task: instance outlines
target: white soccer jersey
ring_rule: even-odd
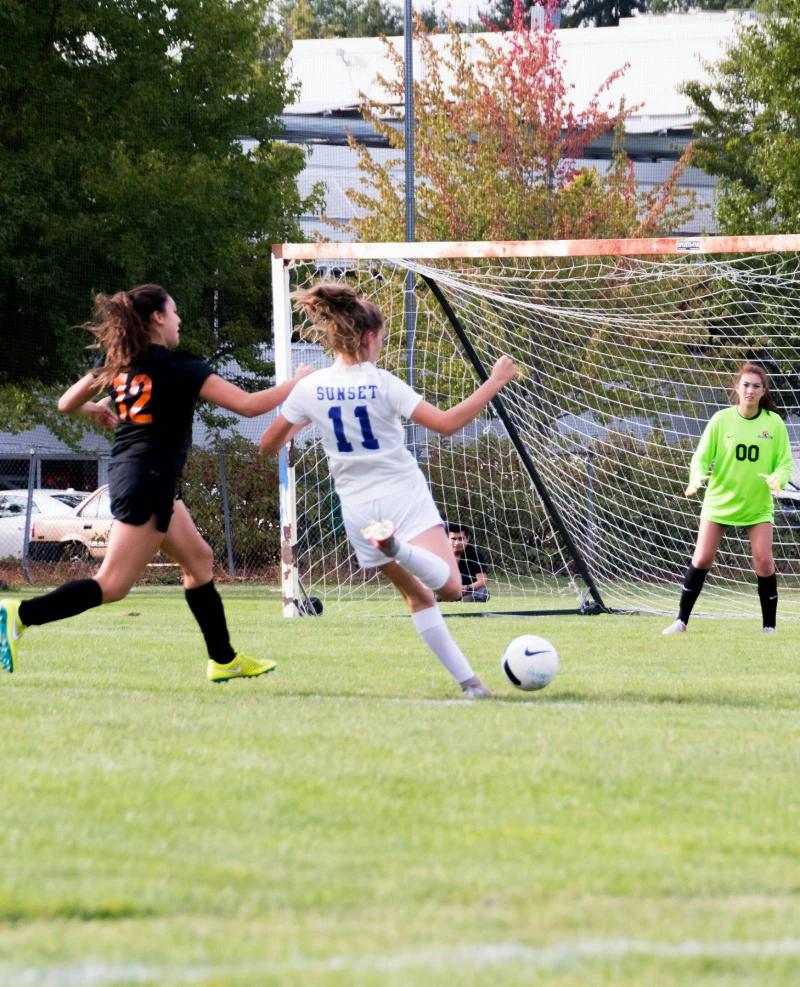
[[[368,362],[350,366],[337,359],[330,367],[313,373],[298,382],[281,408],[282,416],[295,425],[308,420],[319,428],[335,488],[341,500],[356,503],[371,500],[402,487],[409,480],[421,474],[415,459],[405,445],[405,431],[401,418],[409,418],[422,398],[408,385],[392,374]]]

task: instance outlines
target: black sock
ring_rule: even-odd
[[[696,568],[690,563],[686,573],[680,599],[678,617],[684,624],[688,623],[692,610],[702,589],[709,570]]]
[[[40,625],[74,616],[102,604],[102,589],[94,579],[84,579],[69,582],[50,592],[22,602],[19,609],[19,618],[25,626]]]
[[[185,590],[185,598],[202,632],[207,648],[209,657],[220,664],[228,664],[234,659],[235,653],[230,642],[223,604],[212,579],[209,583],[199,587]]]
[[[776,619],[778,596],[776,572],[771,575],[764,577],[758,576],[758,593],[760,601],[762,613],[762,622],[764,627],[770,627],[774,628],[776,625]]]

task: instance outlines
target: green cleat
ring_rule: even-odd
[[[276,662],[268,660],[262,660],[243,654],[237,654],[230,663],[224,664],[218,663],[212,659],[208,659],[207,670],[207,679],[213,683],[218,683],[241,677],[256,677],[273,671],[276,667]]]
[[[4,672],[12,673],[17,659],[17,642],[25,630],[25,626],[20,620],[18,614],[20,602],[5,599],[0,602],[0,667]]]

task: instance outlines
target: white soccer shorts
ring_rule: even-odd
[[[355,552],[359,565],[363,568],[372,568],[385,565],[390,559],[361,535],[361,530],[372,520],[390,520],[394,522],[396,536],[400,541],[407,542],[428,529],[445,524],[435,504],[424,476],[420,475],[414,484],[404,485],[403,490],[388,494],[374,500],[348,505],[342,504],[342,514],[348,538]]]

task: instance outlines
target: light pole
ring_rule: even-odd
[[[407,242],[413,242],[415,238],[415,179],[414,156],[414,103],[413,80],[413,27],[412,0],[404,0],[404,105],[405,161],[405,234]],[[416,303],[413,274],[409,271],[405,278],[405,310],[407,341],[407,381],[410,387],[415,387],[415,349]],[[415,435],[413,423],[409,422],[407,443],[411,451],[415,453]]]

